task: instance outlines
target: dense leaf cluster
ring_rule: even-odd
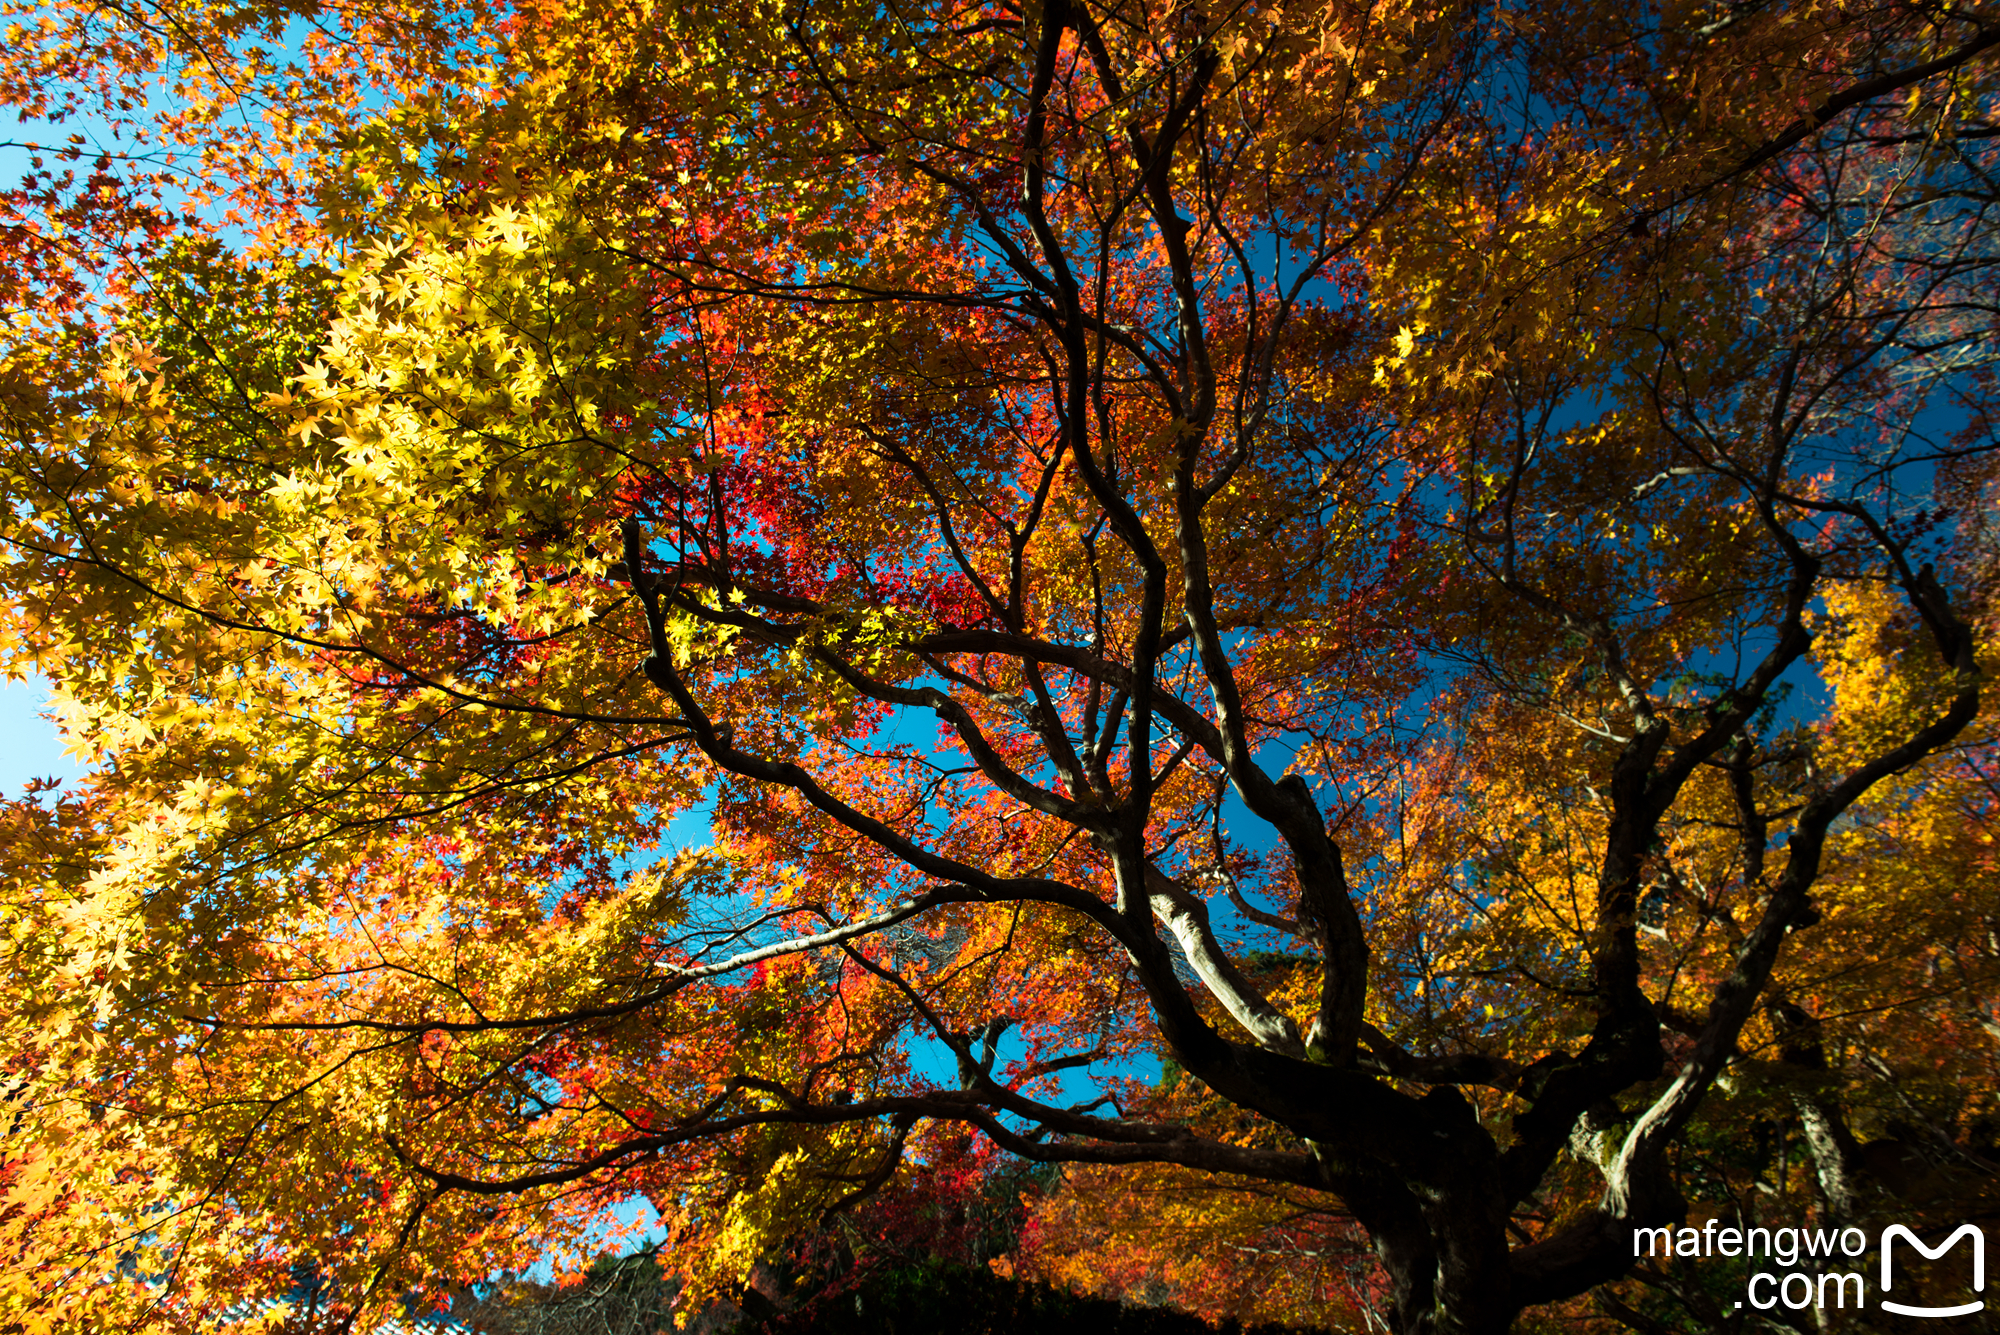
[[[880,1269],[881,1303],[1062,1307],[1153,1294],[1212,1318],[1472,1335],[1578,1320],[1728,1328],[1727,1276],[1635,1259],[1636,1230],[1686,1222],[1865,1224],[1986,1209],[2000,1004],[1992,673],[2000,490],[2000,19],[1931,2],[1340,0],[1192,7],[1169,0],[763,0],[745,5],[147,0],[111,8],[0,1],[0,103],[39,123],[29,179],[0,195],[0,667],[41,676],[89,780],[8,800],[0,819],[1,1319],[28,1331],[176,1331],[238,1323],[316,1275],[325,1320],[358,1327],[599,1246],[606,1221],[651,1212],[682,1317],[736,1295],[774,1256],[822,1278],[925,1252],[971,1268]],[[983,1279],[999,1250],[1016,1275],[1079,1297]]]

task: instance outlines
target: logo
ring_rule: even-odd
[[[1866,1254],[1870,1240],[1861,1228],[1743,1226],[1719,1216],[1707,1220],[1698,1228],[1692,1225],[1633,1228],[1634,1259],[1656,1256],[1678,1258],[1715,1257],[1741,1259],[1754,1268],[1761,1257],[1772,1268],[1756,1269],[1747,1280],[1744,1297],[1734,1307],[1769,1312],[1781,1306],[1795,1312],[1811,1308],[1845,1310],[1851,1299],[1856,1310],[1868,1306],[1864,1272],[1834,1269],[1842,1256],[1858,1260]],[[1980,1226],[1968,1223],[1961,1225],[1936,1247],[1929,1246],[1908,1225],[1888,1225],[1879,1236],[1881,1310],[1910,1317],[1947,1318],[1975,1314],[1987,1309],[1983,1299],[1947,1306],[1927,1306],[1897,1302],[1887,1296],[1893,1289],[1895,1243],[1899,1238],[1929,1261],[1939,1260],[1968,1237],[1972,1243],[1972,1292],[1983,1293],[1985,1285],[1985,1238]]]
[[[1984,1292],[1984,1234],[1976,1225],[1964,1224],[1934,1249],[1929,1247],[1906,1226],[1898,1224],[1888,1227],[1881,1236],[1881,1288],[1886,1293],[1891,1287],[1892,1265],[1892,1244],[1899,1237],[1906,1241],[1928,1260],[1939,1259],[1963,1238],[1971,1237],[1973,1245],[1973,1278],[1971,1287],[1976,1292]],[[1904,1315],[1929,1318],[1967,1315],[1982,1311],[1985,1305],[1983,1299],[1951,1307],[1922,1307],[1897,1303],[1884,1297],[1879,1304],[1883,1310]]]

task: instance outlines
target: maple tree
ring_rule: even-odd
[[[1277,1315],[1489,1332],[1628,1275],[1634,1228],[1684,1217],[1689,1156],[1799,1014],[1917,1031],[1985,1012],[1991,946],[1946,947],[1992,914],[1979,687],[1992,562],[1977,513],[1990,467],[1995,17],[1923,5],[1187,7],[1052,3],[912,6],[31,10],[8,30],[6,98],[36,115],[123,114],[167,88],[177,109],[129,118],[154,148],[8,194],[9,336],[0,366],[8,662],[41,672],[95,775],[76,793],[14,802],[6,826],[10,1103],[0,1311],[23,1329],[179,1328],[319,1277],[333,1322],[361,1322],[586,1242],[615,1202],[649,1200],[691,1309],[790,1241],[847,1218],[902,1236],[935,1225],[1010,1159],[1071,1166],[1107,1207],[1057,1197],[1048,1226],[1200,1288],[1199,1238],[1282,1239]],[[1787,1110],[1825,1146],[1814,1209],[1858,1210],[1840,1175],[1859,1107],[1830,1089]],[[1165,1190],[1200,1217],[1180,1258],[1118,1201]],[[1913,995],[1909,960],[1866,926],[1891,914],[1964,984]]]

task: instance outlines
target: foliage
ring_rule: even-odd
[[[716,1310],[702,1321],[712,1329],[746,1335],[755,1332],[811,1331],[839,1335],[892,1331],[905,1335],[1004,1335],[1027,1331],[1161,1335],[1293,1335],[1299,1328],[1226,1322],[1217,1327],[1169,1307],[1128,1305],[1001,1277],[986,1269],[930,1258],[875,1269],[860,1283],[785,1310],[764,1299],[765,1317]],[[498,1294],[460,1310],[455,1318],[481,1335],[643,1335],[669,1316],[676,1285],[647,1255],[598,1264],[576,1287],[531,1293]],[[753,1301],[760,1296],[754,1288],[743,1296]]]
[[[1633,1260],[1633,1229],[1770,1199],[1829,1220],[1870,1217],[1912,1136],[1982,1172],[1993,1085],[1992,731],[1979,695],[1993,623],[1995,21],[1918,3],[1321,5],[1006,4],[204,6],[10,8],[0,98],[127,139],[49,149],[0,205],[7,339],[0,347],[0,654],[45,677],[90,781],[9,804],[0,855],[10,991],[0,1313],[22,1331],[189,1329],[324,1278],[333,1320],[365,1323],[588,1245],[610,1207],[645,1200],[665,1226],[683,1315],[742,1288],[760,1259],[837,1236],[852,1255],[965,1225],[1021,1162],[1060,1166],[1021,1264],[1153,1284],[1218,1317],[1366,1322],[1441,1335],[1681,1303]]]
[[[548,1286],[519,1281],[491,1284],[486,1293],[462,1295],[453,1305],[453,1320],[479,1335],[649,1335],[670,1320],[677,1286],[650,1251],[642,1250],[631,1255],[599,1259],[577,1283],[567,1286]]]
[[[1297,1328],[1229,1323],[1216,1327],[1170,1308],[1122,1305],[1104,1298],[1080,1296],[1055,1287],[1008,1282],[984,1270],[933,1262],[892,1269],[839,1302],[830,1302],[812,1310],[801,1324],[776,1324],[775,1330],[806,1329],[837,1335],[854,1335],[891,1329],[911,1335],[942,1335],[959,1331],[997,1335],[1014,1331],[1109,1332],[1113,1335],[1199,1335],[1218,1330],[1234,1335],[1286,1335]]]

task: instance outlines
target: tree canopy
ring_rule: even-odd
[[[184,1330],[313,1283],[355,1329],[585,1241],[619,1202],[649,1202],[689,1312],[800,1239],[942,1232],[1023,1163],[1054,1166],[1014,1265],[1069,1282],[1147,1281],[1212,1314],[1471,1334],[1578,1314],[1712,1330],[1696,1278],[1634,1262],[1634,1229],[1695,1218],[1868,1219],[1924,1162],[1991,1171],[2000,900],[1992,854],[1993,735],[1980,691],[1993,617],[1999,14],[1915,2],[1154,4],[1147,0],[317,6],[7,6],[0,98],[51,135],[0,205],[0,653],[45,678],[90,780],[7,803],[0,863],[8,952],[0,1318],[17,1330]]]

